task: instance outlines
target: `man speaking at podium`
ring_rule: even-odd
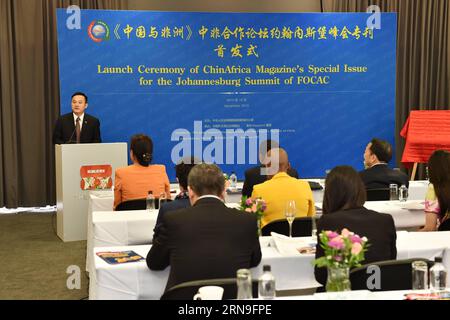
[[[85,143],[101,143],[100,127],[100,123],[98,119],[89,115],[84,112],[88,105],[88,98],[83,92],[77,92],[72,95],[72,103],[71,101],[72,112],[61,116],[57,120],[53,134],[53,140],[54,144]]]

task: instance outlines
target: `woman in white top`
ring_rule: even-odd
[[[427,192],[425,200],[425,208],[426,222],[424,227],[419,231],[434,231],[438,230],[439,226],[449,218],[450,212],[450,152],[442,150],[436,150],[429,159],[428,165],[429,179],[431,183]]]

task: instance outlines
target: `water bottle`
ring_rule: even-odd
[[[230,187],[233,191],[234,190],[237,188],[237,177],[235,173],[233,172],[232,172],[229,179],[230,179]]]
[[[408,195],[408,190],[406,186],[404,185],[402,185],[399,189],[399,200],[402,201],[407,201]]]
[[[251,274],[249,269],[240,269],[238,270],[237,271],[237,298],[238,300],[245,299],[251,299],[253,298],[252,287],[252,281]]]
[[[260,276],[258,290],[260,299],[271,299],[275,298],[276,293],[275,292],[275,279],[272,273],[271,274],[271,269],[270,265],[264,265],[263,268],[263,274]]]
[[[317,244],[317,226],[316,217],[312,217],[311,220],[312,224],[311,237],[311,245],[314,246]]]
[[[430,270],[430,289],[436,291],[441,290],[445,290],[446,288],[446,284],[447,272],[444,265],[442,263],[442,257],[435,257],[435,262],[433,266]]]
[[[149,191],[147,196],[146,199],[146,209],[149,210],[155,210],[155,198],[152,192],[153,191]]]

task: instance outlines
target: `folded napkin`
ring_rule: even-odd
[[[271,236],[274,242],[277,249],[282,255],[286,255],[301,254],[301,252],[307,254],[313,254],[314,252],[315,246],[313,246],[312,237],[296,237],[290,238],[290,237],[273,232],[271,232]]]
[[[421,200],[418,200],[414,201],[400,202],[400,206],[402,209],[411,210],[416,210],[423,211],[425,207],[425,202]]]
[[[240,209],[238,208],[240,208],[240,204],[238,203],[226,203],[225,205],[230,208]]]

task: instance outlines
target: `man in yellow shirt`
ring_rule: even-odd
[[[262,219],[261,228],[270,222],[281,219],[285,219],[285,213],[286,205],[289,200],[294,200],[296,203],[296,217],[315,216],[315,209],[313,195],[308,182],[291,177],[286,173],[290,166],[287,153],[284,149],[271,149],[267,154],[268,160],[268,165],[275,170],[270,180],[254,186],[252,198],[261,198],[266,201],[267,208]]]

